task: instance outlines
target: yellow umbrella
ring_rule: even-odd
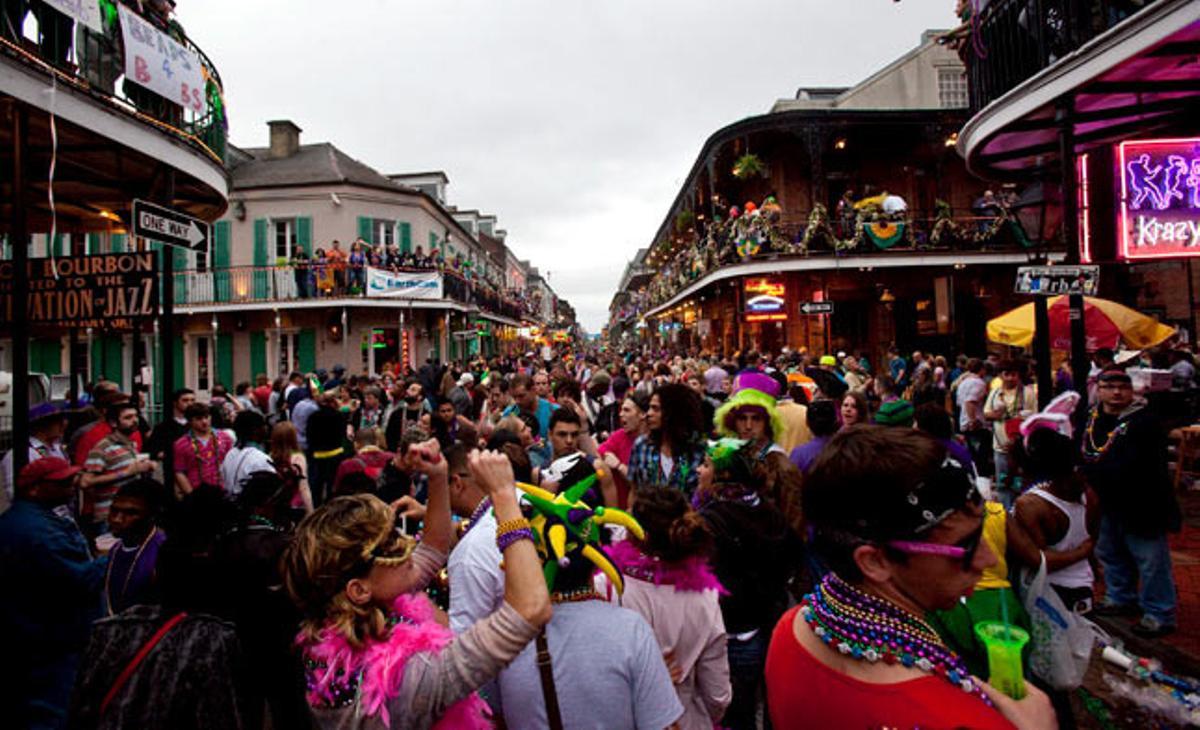
[[[1145,349],[1164,342],[1177,332],[1174,328],[1160,323],[1154,318],[1115,302],[1100,298],[1084,297],[1084,321],[1088,352],[1105,347],[1115,349],[1120,341],[1134,349]],[[1017,347],[1027,347],[1032,343],[1035,330],[1034,303],[1027,303],[991,320],[987,323],[987,336],[990,341]],[[1064,295],[1049,298],[1048,305],[1051,345],[1053,349],[1070,350],[1069,298]]]

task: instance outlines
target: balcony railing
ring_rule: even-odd
[[[1027,79],[1156,0],[1137,2],[1130,0],[992,0],[979,15],[968,22],[970,35],[962,40],[969,81],[970,111],[974,114]]]
[[[995,252],[1031,252],[1039,245],[1030,239],[1012,213],[996,207],[993,215],[953,216],[946,209],[933,216],[904,213],[864,213],[838,220],[832,219],[822,206],[808,214],[806,223],[772,223],[762,218],[740,225],[735,221],[712,227],[694,240],[676,240],[672,248],[658,248],[651,254],[650,263],[658,272],[645,289],[631,293],[631,302],[622,304],[618,321],[639,315],[671,299],[680,291],[713,271],[731,265],[759,260],[780,260],[815,257],[841,258],[868,255],[904,255],[914,253]]]
[[[202,306],[245,303],[284,303],[352,298],[357,299],[387,301],[407,301],[403,296],[372,297],[368,296],[366,270],[348,268],[336,275],[331,271],[314,268],[240,266],[202,270],[184,270],[175,274],[175,304]],[[439,278],[444,298],[518,321],[536,315],[525,304],[526,300],[501,294],[491,287],[467,279],[452,271],[439,272],[425,269],[399,269],[403,273],[418,273]]]
[[[180,25],[172,19],[149,13],[137,14],[137,3],[120,3],[126,8],[198,56],[204,81],[204,114],[198,114],[125,78],[125,57],[117,0],[99,0],[101,32],[96,32],[42,2],[12,3],[6,1],[0,20],[0,52],[53,74],[63,83],[69,84],[125,112],[131,112],[200,148],[217,161],[223,161],[226,153],[227,125],[223,88],[219,73],[205,53],[188,38]],[[36,24],[36,37],[31,39],[23,33],[29,23]]]

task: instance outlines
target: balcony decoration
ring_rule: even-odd
[[[876,246],[881,249],[886,250],[902,240],[907,229],[904,222],[884,220],[879,221],[863,222],[862,229]]]
[[[809,215],[804,233],[799,243],[799,249],[801,253],[807,254],[813,242],[823,242],[828,243],[836,250],[841,250],[843,242],[839,240],[833,228],[830,223],[827,209],[824,205],[817,203]]]
[[[752,153],[747,153],[738,158],[733,167],[732,173],[736,179],[745,180],[755,177],[765,177],[768,171],[765,163],[760,157]]]
[[[950,206],[944,201],[938,199],[935,203],[936,209],[936,219],[929,236],[929,242],[935,248],[950,247],[956,244],[972,245],[981,247],[995,242],[1007,232],[1022,246],[1029,249],[1033,244],[1007,207],[999,207],[999,214],[974,231],[952,219]]]
[[[691,211],[685,210],[680,212],[676,215],[675,222],[675,229],[677,233],[684,233],[693,227],[697,216]]]

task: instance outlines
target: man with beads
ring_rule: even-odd
[[[1104,601],[1097,610],[1097,615],[1142,616],[1132,631],[1149,639],[1174,632],[1176,624],[1176,595],[1167,535],[1181,527],[1181,513],[1166,473],[1166,437],[1158,421],[1135,396],[1129,374],[1118,367],[1108,367],[1097,378],[1098,405],[1090,413],[1082,440],[1082,473],[1100,498],[1101,518],[1096,553],[1104,569],[1106,588]]]

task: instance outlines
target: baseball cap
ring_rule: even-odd
[[[822,355],[819,360],[819,365],[824,366],[836,366],[837,362],[836,358],[832,355]]]
[[[43,482],[62,481],[70,478],[82,470],[82,467],[74,466],[63,458],[52,456],[48,456],[36,460],[28,464],[21,470],[17,479],[17,486],[23,490]]]
[[[463,386],[472,385],[474,382],[474,376],[468,372],[464,372],[459,378],[457,382],[458,386]]]

